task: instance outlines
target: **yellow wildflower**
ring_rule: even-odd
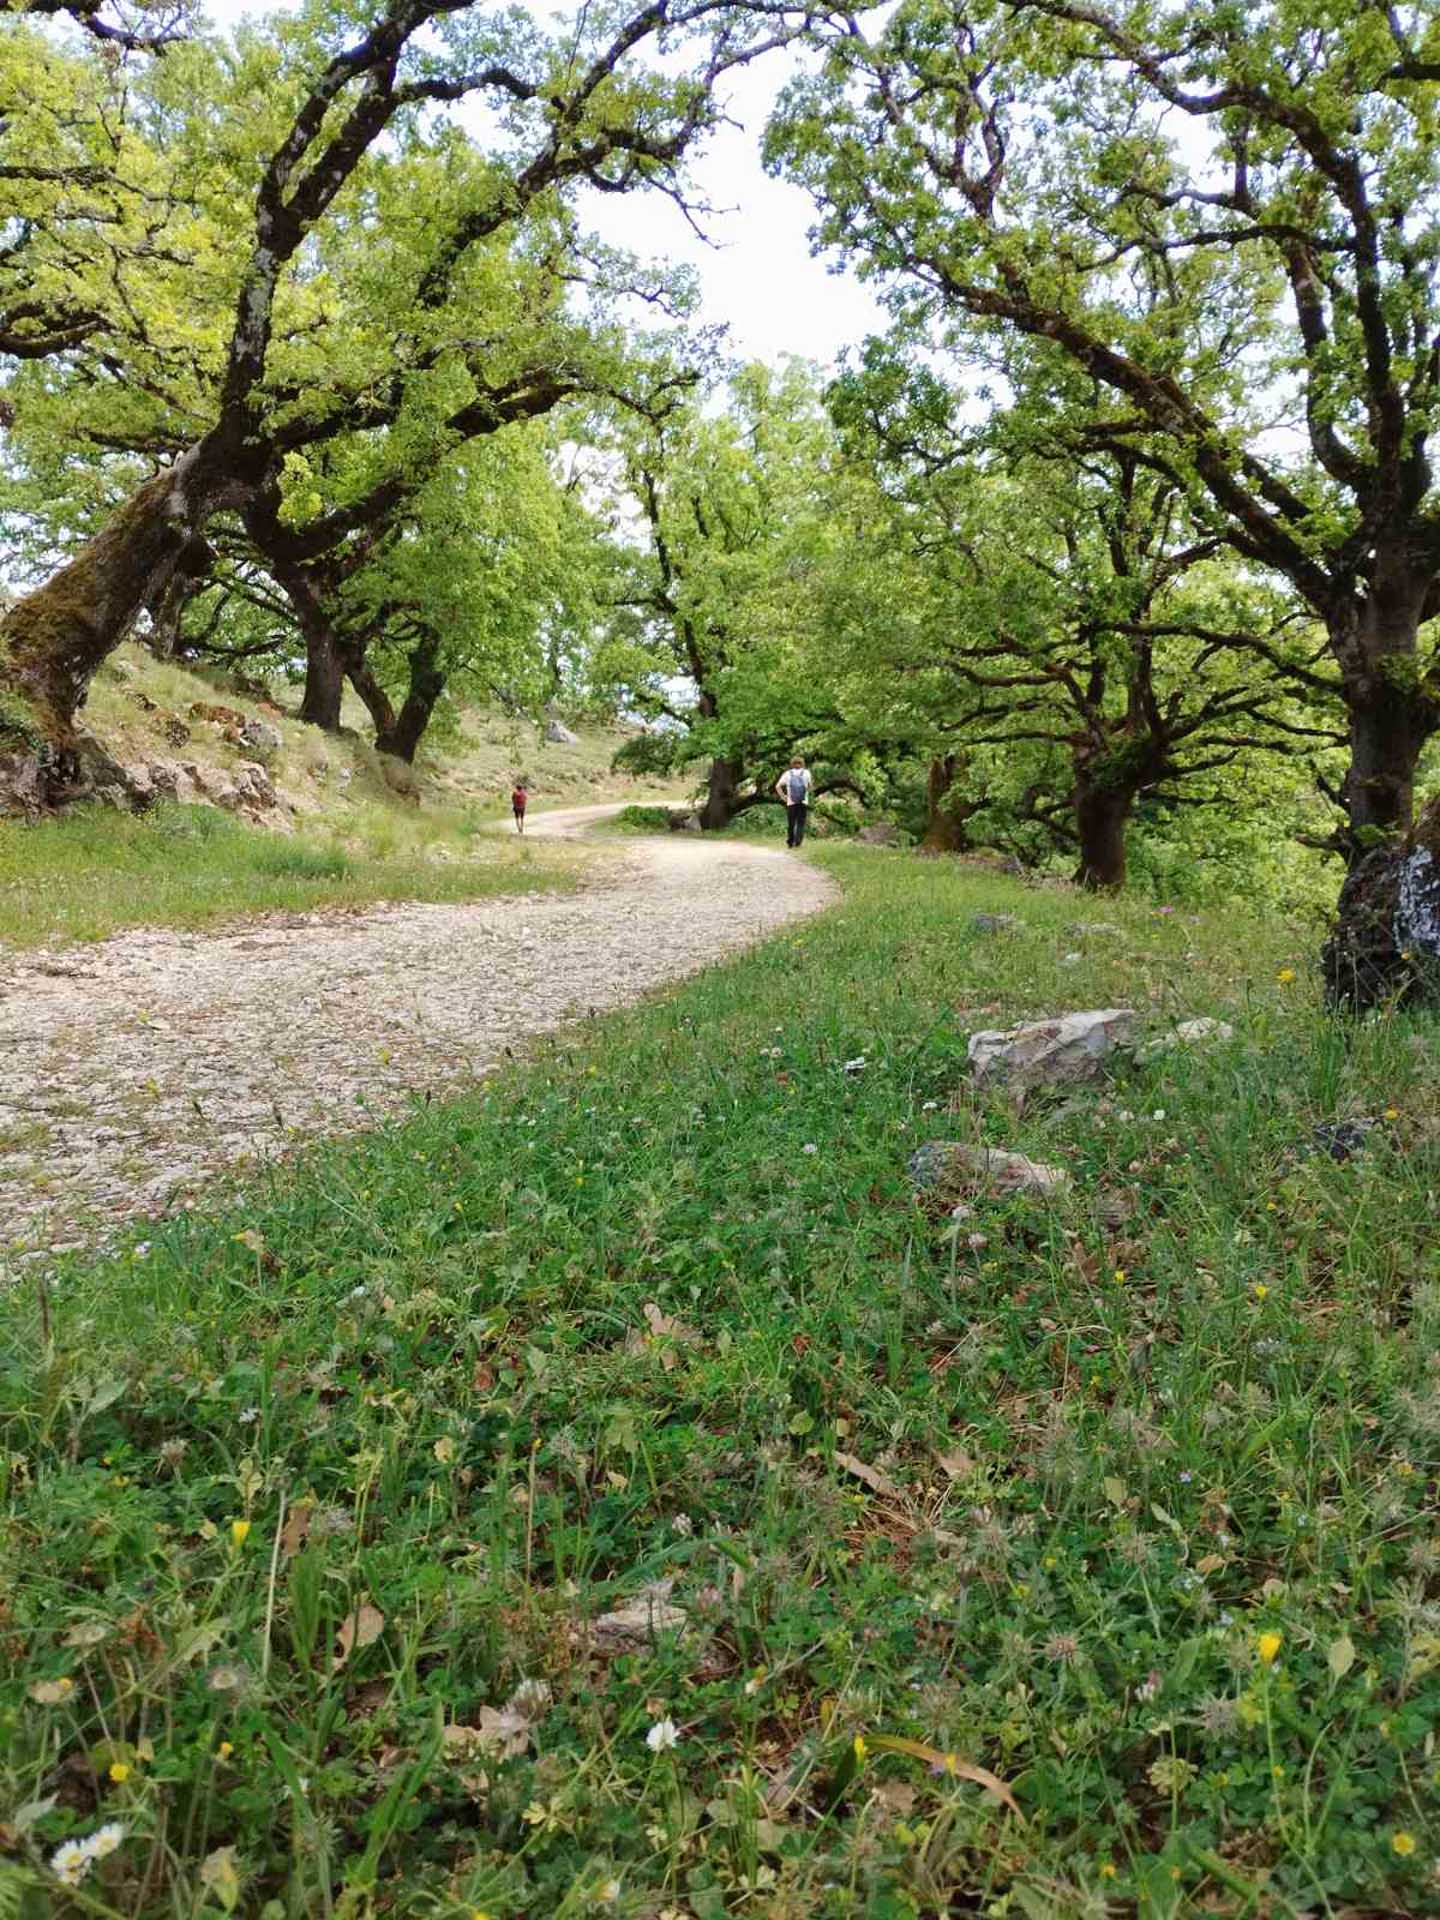
[[[856,1734],[852,1742],[854,1755],[857,1762],[863,1762],[868,1751],[866,1742],[862,1734]]]
[[[219,1744],[217,1750],[218,1754],[221,1759],[228,1759],[234,1751],[233,1743],[228,1740],[222,1740]]]
[[[1102,1879],[1113,1879],[1117,1877],[1117,1869],[1114,1863],[1108,1861],[1101,1864],[1099,1872]]]
[[[1276,977],[1278,985],[1287,986],[1295,981],[1296,975],[1294,968],[1285,967],[1279,970]]]
[[[1268,1297],[1269,1287],[1264,1283],[1256,1283],[1253,1289],[1254,1295],[1257,1300],[1262,1302]]]
[[[230,1531],[232,1542],[237,1548],[243,1545],[251,1529],[251,1522],[247,1519],[238,1518],[231,1521]]]
[[[116,1761],[109,1766],[108,1773],[109,1779],[117,1785],[122,1784],[130,1777],[131,1769],[129,1765],[122,1761]]]
[[[1409,1857],[1416,1852],[1417,1843],[1413,1835],[1407,1831],[1401,1830],[1392,1835],[1391,1846],[1394,1853],[1401,1857]]]
[[[1256,1644],[1256,1649],[1262,1665],[1267,1666],[1273,1663],[1280,1651],[1282,1644],[1282,1636],[1279,1632],[1267,1631],[1259,1635]]]

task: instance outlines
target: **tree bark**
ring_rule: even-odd
[[[64,568],[16,603],[0,623],[0,679],[10,697],[0,709],[0,730],[15,744],[35,749],[43,744],[61,756],[75,752],[78,740],[75,719],[96,669],[127,636],[140,612],[163,593],[198,527],[215,504],[215,487],[206,479],[203,442],[142,486]]]
[[[1428,573],[1384,554],[1377,557],[1377,582],[1363,601],[1348,600],[1335,610],[1327,624],[1330,649],[1341,669],[1350,738],[1350,764],[1345,783],[1352,865],[1384,839],[1404,836],[1413,818],[1415,769],[1425,744],[1440,724],[1440,701],[1419,682],[1417,656],[1418,634],[1429,585]]]
[[[144,642],[157,659],[168,660],[175,658],[180,648],[184,610],[205,585],[215,561],[214,552],[207,541],[196,535],[186,543],[166,584],[148,604],[150,628]]]
[[[389,726],[377,729],[376,748],[382,753],[391,754],[412,765],[419,744],[447,683],[447,675],[437,666],[438,641],[428,637],[416,643],[409,653],[409,677],[406,696],[398,716],[392,714]]]
[[[957,853],[967,850],[971,843],[968,828],[969,819],[980,810],[980,803],[946,802],[963,763],[960,756],[953,753],[930,759],[927,780],[927,824],[921,845],[926,852]]]
[[[740,785],[743,771],[738,761],[718,755],[712,760],[707,780],[706,798],[697,816],[704,830],[720,830],[729,825],[740,810]]]
[[[1074,878],[1076,884],[1092,890],[1119,890],[1125,886],[1127,859],[1127,830],[1137,791],[1134,787],[1098,786],[1080,782],[1075,796],[1075,817],[1080,846],[1080,862]]]
[[[1405,839],[1392,838],[1361,854],[1351,866],[1342,889],[1336,925],[1321,954],[1327,1002],[1333,1009],[1357,1014],[1382,1004],[1440,1005],[1440,802],[1434,800]]]

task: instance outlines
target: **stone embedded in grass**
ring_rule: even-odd
[[[1019,916],[1007,913],[976,912],[972,915],[971,924],[974,931],[981,933],[1010,933],[1022,931],[1025,923]]]
[[[1180,1048],[1208,1042],[1225,1042],[1234,1038],[1235,1030],[1231,1024],[1218,1018],[1203,1016],[1181,1021],[1167,1034],[1159,1036],[1148,1042],[1138,1051],[1137,1058],[1143,1062]]]
[[[653,1645],[662,1632],[679,1632],[688,1622],[688,1612],[669,1601],[673,1580],[665,1579],[646,1586],[640,1593],[617,1609],[597,1618],[590,1626],[590,1639],[596,1650],[614,1654],[642,1650]]]
[[[1317,1147],[1337,1162],[1343,1163],[1369,1145],[1371,1135],[1381,1123],[1373,1117],[1359,1117],[1353,1120],[1317,1124],[1312,1130],[1312,1137]]]
[[[1067,930],[1071,935],[1081,937],[1117,937],[1124,931],[1117,924],[1105,921],[1077,921],[1068,924]]]
[[[909,1171],[918,1190],[943,1194],[985,1188],[998,1193],[1029,1192],[1054,1195],[1069,1185],[1070,1177],[1066,1171],[1037,1162],[1022,1153],[944,1141],[933,1141],[922,1144],[910,1158]]]
[[[1108,1056],[1134,1045],[1136,1014],[1127,1008],[1068,1013],[1051,1020],[1030,1023],[1006,1030],[986,1030],[970,1035],[967,1055],[975,1082],[982,1086],[1004,1086],[1019,1092],[1040,1085],[1059,1085],[1097,1079]]]

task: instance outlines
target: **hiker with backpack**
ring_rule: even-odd
[[[813,778],[801,756],[796,755],[776,783],[775,790],[787,807],[787,847],[798,848],[802,844],[808,815],[810,797],[813,786]]]

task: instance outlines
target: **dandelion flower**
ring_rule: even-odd
[[[645,1736],[645,1743],[652,1752],[657,1753],[672,1749],[677,1745],[680,1737],[678,1728],[673,1721],[667,1717],[652,1725]]]
[[[231,1522],[230,1531],[232,1542],[237,1548],[243,1545],[251,1529],[251,1522],[247,1519],[236,1519]]]
[[[109,1779],[116,1784],[122,1784],[130,1777],[131,1771],[129,1764],[122,1761],[116,1761],[109,1766],[108,1773]]]
[[[1288,967],[1284,967],[1278,971],[1276,978],[1279,985],[1287,986],[1293,983],[1296,978],[1295,969]]]
[[[1401,1830],[1393,1834],[1391,1842],[1392,1852],[1401,1857],[1408,1857],[1414,1854],[1418,1845],[1414,1836],[1407,1831]]]
[[[1263,1302],[1268,1296],[1269,1289],[1267,1285],[1263,1283],[1256,1283],[1253,1289],[1254,1296],[1257,1301]]]
[[[219,1744],[217,1750],[218,1755],[222,1760],[227,1759],[231,1756],[234,1750],[233,1743],[228,1740],[222,1740]]]
[[[1263,1666],[1270,1666],[1279,1654],[1283,1641],[1282,1635],[1274,1630],[1259,1634],[1256,1644],[1256,1651]]]

